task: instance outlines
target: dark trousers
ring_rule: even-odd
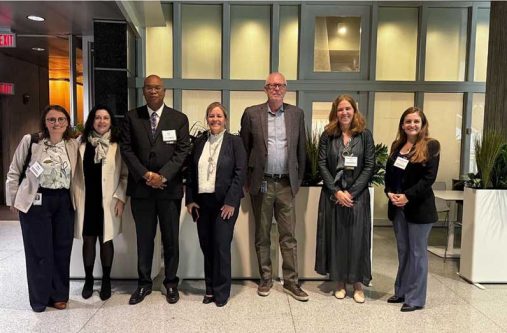
[[[23,239],[26,262],[27,277],[30,303],[32,308],[37,311],[42,311],[47,306],[55,302],[68,301],[69,297],[69,279],[70,259],[73,240],[74,224],[74,213],[68,189],[53,190],[49,189],[40,189],[38,193],[42,193],[42,205],[32,206],[27,213],[19,213]]]
[[[280,249],[283,261],[282,264],[284,283],[298,283],[297,262],[297,242],[295,238],[295,227],[296,221],[295,214],[294,199],[289,180],[284,178],[283,179],[275,180],[267,178],[267,193],[261,193],[251,196],[252,205],[255,219],[255,245],[258,261],[261,279],[268,280],[272,280],[272,267],[270,255],[271,236],[270,236],[273,214],[276,220],[278,228]]]
[[[145,198],[131,198],[131,208],[136,227],[138,260],[138,286],[143,287],[152,288],[151,272],[154,248],[154,240],[157,228],[157,223],[160,223],[160,227],[162,239],[164,254],[165,275],[164,284],[167,288],[172,288],[177,287],[179,280],[176,274],[178,269],[179,259],[179,221],[181,206],[181,199],[171,200],[173,199]]]
[[[224,302],[230,297],[231,281],[231,244],[234,230],[234,226],[238,216],[239,210],[239,206],[235,208],[233,216],[226,221],[220,216],[223,203],[218,202],[214,194],[200,194],[196,202],[200,205],[199,214],[199,218],[197,221],[197,227],[200,245],[204,256],[204,264],[206,291],[206,295],[213,295],[217,302]]]
[[[399,265],[395,285],[395,295],[405,298],[405,303],[411,306],[424,306],[426,301],[428,266],[428,260],[427,247],[429,234],[433,224],[417,224],[407,221],[402,209],[397,209],[393,223],[397,244]]]

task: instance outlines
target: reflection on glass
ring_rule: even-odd
[[[379,11],[378,23],[377,46],[376,80],[415,80],[416,76],[417,43],[418,23],[418,8],[407,8],[381,7]]]
[[[241,118],[244,111],[246,107],[259,104],[266,102],[266,95],[264,91],[230,91],[230,121],[229,125],[231,133],[238,133],[240,128]]]
[[[467,26],[468,13],[467,8],[428,8],[428,21],[427,30],[425,80],[430,81],[463,81],[465,73],[466,59]]]
[[[297,80],[298,44],[299,22],[299,11],[298,6],[280,6],[280,28],[279,51],[279,71],[284,74],[287,80]]]
[[[320,137],[320,134],[324,131],[324,127],[328,124],[329,120],[329,114],[332,107],[332,102],[313,102],[312,105],[312,128],[311,126],[312,133],[317,133]]]
[[[473,94],[472,110],[471,133],[470,141],[469,164],[469,172],[473,173],[477,173],[477,168],[475,158],[475,145],[477,140],[481,140],[482,136],[484,119],[485,94],[481,93]]]
[[[220,5],[182,5],[182,78],[210,79],[221,79],[221,74],[222,16],[222,10]]]
[[[165,94],[164,100],[164,104],[169,107],[173,108],[173,90],[171,89],[166,89]]]
[[[332,16],[328,17],[316,17],[315,28],[314,67],[314,71],[319,72],[358,72],[360,63],[360,39],[361,30],[360,25],[361,21],[360,17],[337,17]]]
[[[203,129],[207,129],[205,118],[206,109],[210,103],[215,102],[221,102],[221,91],[212,91],[190,90],[182,90],[182,112],[186,114],[189,120],[189,125],[191,129],[191,134],[194,134],[195,130]]]
[[[156,74],[163,78],[172,78],[173,74],[173,42],[172,19],[172,9],[171,4],[161,4],[166,22],[166,27],[146,27],[146,75]]]
[[[441,143],[441,151],[440,162],[437,181],[446,182],[447,188],[452,188],[452,179],[459,179],[460,171],[460,158],[461,140],[463,97],[463,93],[426,93],[424,96],[424,111],[428,119],[430,137],[436,138]]]
[[[476,39],[475,52],[475,62],[474,81],[486,81],[487,65],[488,52],[489,30],[490,10],[482,8],[478,10],[477,21]]]
[[[402,113],[409,107],[414,105],[414,93],[381,92],[383,93],[375,93],[374,116],[374,121],[373,132],[375,145],[381,143],[386,145],[389,150],[392,143],[395,139],[398,129],[399,119]],[[374,186],[375,193],[374,198],[374,219],[386,219],[387,215],[387,201],[384,192],[383,186]]]
[[[231,79],[259,79],[264,80],[269,73],[270,47],[270,6],[255,6],[233,5],[231,8],[231,44],[230,51],[231,64],[230,73]]]

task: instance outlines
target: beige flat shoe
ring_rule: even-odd
[[[357,303],[364,303],[365,301],[365,296],[363,290],[355,290],[353,296],[354,301]]]
[[[339,290],[338,290],[334,292],[334,296],[338,299],[344,299],[346,296],[346,291],[345,289],[341,289]]]

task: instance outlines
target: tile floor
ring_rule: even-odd
[[[355,304],[351,297],[339,301],[332,296],[333,284],[322,281],[305,281],[302,286],[310,295],[310,302],[301,303],[283,293],[281,284],[277,282],[269,298],[256,296],[256,282],[247,280],[234,282],[230,302],[223,308],[201,304],[204,285],[202,280],[184,280],[180,286],[181,300],[175,305],[169,305],[160,291],[156,291],[135,307],[128,305],[129,294],[136,288],[136,281],[113,281],[113,296],[106,302],[101,301],[98,295],[99,283],[96,283],[94,296],[86,301],[80,297],[83,281],[71,280],[71,297],[68,310],[60,311],[49,308],[43,313],[33,313],[28,302],[24,256],[19,222],[3,220],[0,224],[0,332],[175,332],[350,332],[507,332],[507,285],[486,285],[487,290],[481,290],[460,279],[456,274],[459,261],[449,259],[445,264],[441,258],[430,254],[430,270],[427,306],[424,310],[411,313],[400,313],[400,305],[386,303],[386,299],[391,295],[396,269],[396,252],[392,229],[387,227],[376,227],[374,234],[374,249],[373,286],[366,290],[367,300],[365,304]],[[444,244],[445,231],[441,228],[434,228],[429,243]]]

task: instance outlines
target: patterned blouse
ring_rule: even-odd
[[[56,144],[52,144],[48,139],[43,139],[42,144],[44,145],[39,163],[40,163],[44,170],[40,177],[40,186],[44,188],[55,189],[69,189],[71,180],[71,167],[64,140],[63,140]]]

